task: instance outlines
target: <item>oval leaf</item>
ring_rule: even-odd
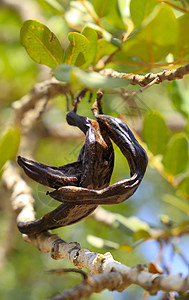
[[[25,48],[30,57],[37,63],[46,65],[51,68],[55,68],[55,67],[63,62],[63,50],[59,42],[54,33],[49,30],[45,25],[37,21],[33,20],[29,20],[24,22],[20,33],[20,37],[21,43]]]
[[[70,65],[81,66],[85,63],[87,62],[89,54],[90,46],[89,40],[83,35],[79,33],[74,32],[70,32],[68,35],[68,40],[69,38],[70,43],[65,53],[64,63]]]
[[[120,47],[116,46],[110,42],[104,39],[101,39],[97,41],[97,53],[95,61],[96,64],[103,56],[107,55],[110,55]]]
[[[82,32],[82,36],[83,35],[88,39],[89,43],[89,50],[87,60],[85,64],[81,66],[83,67],[81,68],[86,68],[91,64],[94,62],[96,56],[97,48],[97,35],[96,31],[92,28],[88,26],[85,26]]]
[[[169,92],[170,98],[172,101],[172,103],[176,110],[177,110],[181,113],[186,117],[188,117],[189,115],[189,104],[188,91],[187,93],[183,83],[175,80],[175,81],[170,82],[168,86],[168,90]]]
[[[136,27],[140,26],[144,19],[146,19],[153,10],[156,5],[159,3],[153,0],[142,0],[144,1],[138,0],[131,0],[130,5],[130,11],[132,20]]]
[[[184,200],[174,196],[170,194],[165,194],[163,197],[163,201],[170,204],[186,214],[189,215],[189,203]]]
[[[163,158],[163,163],[165,168],[168,173],[172,175],[176,175],[182,172],[186,169],[189,157],[188,140],[183,134],[175,134],[173,138],[171,139],[170,143],[167,147],[166,151]]]
[[[143,138],[147,145],[149,149],[154,155],[161,154],[163,153],[168,142],[169,141],[170,133],[166,125],[165,121],[163,117],[159,112],[155,111],[150,111],[145,114],[143,129]]]
[[[189,57],[189,15],[187,14],[185,14],[183,15],[177,19],[179,27],[179,32],[177,41],[175,42],[175,46],[173,51],[174,57],[175,60],[179,60],[181,61]]]
[[[9,160],[14,159],[15,156],[18,150],[20,139],[20,132],[18,128],[13,128],[11,127],[7,129],[1,137],[0,142],[0,171],[8,159]]]
[[[159,61],[161,59],[165,58],[168,53],[171,52],[174,46],[177,39],[177,34],[178,30],[177,21],[175,16],[171,8],[166,5],[162,5],[156,14],[152,14],[135,34],[131,35],[123,44],[122,48],[122,52],[128,57],[136,57],[140,59],[145,62],[152,63]],[[116,59],[116,56],[113,57]]]
[[[105,1],[99,0],[93,0],[93,6],[96,12],[100,19],[101,19],[106,21],[102,24],[105,26],[103,26],[106,30],[106,25],[108,29],[109,27],[107,23],[108,22],[109,23],[116,28],[120,30],[124,30],[126,29],[126,25],[125,25],[123,20],[122,19],[122,15],[118,4],[118,0],[111,0],[111,4],[109,0],[103,0]]]

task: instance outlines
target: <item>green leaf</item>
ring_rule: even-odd
[[[107,55],[110,55],[115,51],[118,49],[119,49],[119,47],[104,39],[100,39],[99,41],[98,39],[97,46],[97,52],[95,62],[96,64],[103,56]]]
[[[99,35],[103,37],[103,38],[109,42],[110,42],[114,45],[120,48],[122,45],[121,41],[117,38],[114,37],[111,33],[107,31],[103,28],[95,24],[90,24],[90,28],[93,28],[98,34]]]
[[[56,0],[38,0],[38,4],[39,2],[41,6],[47,10],[49,10],[52,14],[63,15],[64,13],[64,9],[62,5]]]
[[[68,34],[68,38],[70,42],[70,43],[65,53],[64,63],[69,65],[73,65],[84,68],[84,69],[88,67],[95,60],[97,47],[97,35],[96,31],[92,28],[88,26],[85,26],[82,32],[83,33],[80,33],[72,32]]]
[[[61,81],[70,83],[75,90],[82,88],[87,88],[96,90],[100,88],[111,91],[115,89],[116,88],[126,87],[128,85],[129,81],[125,79],[109,78],[106,77],[94,72],[85,71],[73,66],[65,65],[60,65],[53,70],[53,74],[57,79]]]
[[[130,5],[130,10],[131,18],[135,26],[135,27],[139,27],[142,22],[151,14],[156,5],[157,6],[158,4],[159,3],[153,0],[131,0]]]
[[[143,138],[149,149],[154,155],[161,154],[163,153],[168,142],[170,137],[170,133],[166,125],[165,121],[163,117],[159,112],[155,111],[148,111],[145,115],[143,129]]]
[[[54,33],[49,30],[45,25],[37,21],[33,20],[29,20],[24,22],[21,29],[20,36],[21,43],[25,48],[30,57],[37,63],[46,65],[51,68],[55,68],[55,67],[63,62],[63,50],[59,42]]]
[[[178,32],[178,38],[176,42],[172,52],[175,60],[179,60],[181,61],[184,59],[189,58],[189,16],[188,14],[184,14],[184,15],[180,17],[177,19],[179,31]]]
[[[121,224],[121,227],[132,232],[143,231],[144,231],[148,232],[150,228],[148,224],[147,223],[142,221],[138,218],[134,216],[130,217],[127,218],[119,214],[116,214],[116,221],[120,227]]]
[[[93,0],[93,6],[96,12],[99,17],[100,21],[100,23],[103,23],[103,27],[106,28],[106,23],[107,21],[108,22],[114,27],[120,30],[125,30],[125,26],[126,27],[122,19],[122,16],[119,9],[118,0],[111,0],[111,4],[109,0],[103,0],[105,1],[99,0]],[[106,22],[105,22],[103,22],[104,19]]]
[[[17,128],[8,127],[1,137],[0,142],[0,171],[2,168],[6,162],[6,161],[14,159],[16,154],[17,153],[20,141],[20,130]]]
[[[189,138],[189,116],[188,116],[185,128],[184,130],[188,138]]]
[[[68,35],[68,40],[69,38],[70,43],[65,53],[64,63],[69,65],[82,66],[87,60],[90,47],[90,45],[88,40],[86,37],[79,33],[74,32],[70,32]]]
[[[185,88],[183,82],[180,82],[175,80],[170,83],[169,82],[168,88],[169,94],[172,101],[174,107],[181,113],[186,117],[188,117],[189,115],[189,90],[185,90],[187,89]]]
[[[189,215],[189,203],[188,203],[183,200],[179,199],[179,198],[169,194],[165,194],[163,197],[163,201],[172,205],[181,211],[188,215]]]
[[[124,0],[118,0],[118,4],[119,12],[121,16],[121,18],[125,23],[126,24],[127,24],[128,16],[128,2]]]
[[[97,48],[97,35],[96,31],[92,28],[88,26],[85,26],[82,32],[82,36],[83,35],[88,39],[89,43],[89,50],[87,60],[85,64],[83,65],[82,66],[83,69],[87,68],[88,66],[94,62],[96,56]]]
[[[133,240],[135,242],[142,239],[143,240],[149,239],[151,236],[148,231],[144,230],[139,230],[135,232],[134,231]]]
[[[178,188],[182,195],[183,193],[183,196],[189,198],[189,176],[188,176],[184,178],[179,184]]]
[[[167,172],[172,175],[176,175],[184,171],[187,167],[189,156],[188,140],[187,137],[183,134],[175,134],[168,145],[163,158],[163,164]]]
[[[174,46],[177,39],[177,21],[175,16],[171,8],[166,5],[162,5],[156,13],[151,15],[143,24],[139,30],[124,42],[122,48],[122,52],[125,56],[130,57],[134,57],[144,62],[153,63],[158,61],[166,57],[172,50]],[[116,59],[116,55],[114,58]]]

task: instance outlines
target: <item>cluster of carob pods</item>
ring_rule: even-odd
[[[42,218],[29,222],[18,222],[18,228],[22,233],[29,234],[35,234],[43,231],[60,227],[76,223],[90,214],[101,204],[117,204],[122,202],[129,198],[137,189],[144,175],[147,165],[148,159],[145,151],[138,142],[129,128],[123,121],[115,117],[97,113],[97,110],[93,110],[96,120],[90,119],[87,117],[77,115],[74,111],[69,111],[66,118],[69,125],[78,127],[86,136],[84,145],[81,150],[77,161],[59,167],[55,167],[35,162],[19,156],[18,163],[23,169],[28,176],[39,183],[54,189],[52,192],[47,192],[51,197],[63,203],[52,211],[46,214]],[[118,182],[110,186],[109,185],[114,166],[114,152],[111,140],[118,146],[128,162],[130,169],[130,178]]]

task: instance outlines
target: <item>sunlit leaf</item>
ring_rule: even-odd
[[[179,198],[170,194],[165,194],[163,197],[163,201],[164,201],[172,205],[184,213],[188,215],[189,215],[189,203],[183,200],[182,200]]]
[[[9,160],[14,159],[15,156],[18,150],[19,145],[20,141],[20,130],[17,128],[9,127],[3,134],[0,139],[0,171],[8,159]]]
[[[111,4],[109,0],[100,1],[102,0],[93,0],[93,6],[96,12],[99,17],[100,21],[103,19],[104,19],[110,23],[112,25],[118,29],[123,30],[125,29],[125,25],[122,19],[122,16],[119,9],[118,0],[111,0]],[[103,24],[106,28],[106,23],[104,23]]]
[[[178,38],[176,42],[172,52],[174,55],[175,60],[179,60],[181,61],[189,57],[189,15],[186,13],[177,19],[179,27]]]
[[[54,68],[63,62],[63,50],[59,42],[54,33],[49,30],[45,25],[37,21],[33,20],[29,20],[24,22],[21,29],[20,36],[21,43],[25,48],[31,58],[37,63],[46,65],[52,68]]]
[[[140,230],[148,232],[149,230],[149,225],[145,222],[141,221],[141,220],[134,216],[126,218],[127,217],[121,216],[123,215],[116,214],[116,221],[120,223],[123,226],[133,232],[142,231]]]
[[[121,16],[121,18],[127,25],[128,15],[127,17],[128,13],[128,5],[127,1],[123,0],[118,0],[118,4],[119,12]]]
[[[130,5],[130,12],[132,20],[136,28],[137,27],[138,27],[152,12],[156,5],[159,3],[153,0],[131,0]]]
[[[87,67],[94,62],[96,56],[97,48],[97,35],[96,31],[92,28],[88,26],[85,26],[82,32],[83,35],[88,39],[89,43],[89,50],[87,59],[86,63],[82,66],[82,68],[86,68]]]
[[[64,63],[66,64],[78,66],[82,66],[87,61],[90,47],[89,41],[86,37],[79,33],[75,32],[71,32],[68,34],[68,38],[70,42],[70,43],[65,53]]]
[[[100,39],[99,41],[98,39],[97,46],[97,53],[95,62],[99,62],[97,61],[102,58],[102,57],[106,55],[110,55],[118,49],[119,49],[119,47],[104,39]]]
[[[163,153],[168,142],[169,141],[170,133],[166,125],[165,121],[163,117],[159,112],[155,111],[148,111],[145,115],[143,129],[143,138],[149,149],[154,155],[161,154]]]
[[[55,14],[60,15],[62,15],[64,13],[64,9],[62,5],[56,0],[38,0],[38,1],[42,7],[43,7],[48,10],[55,15]]]
[[[61,0],[61,4],[64,5],[65,9],[66,9],[65,18],[66,22],[71,25],[72,28],[83,28],[85,25],[90,23],[90,27],[92,23],[93,25],[94,17],[96,20],[97,16],[93,6],[90,2],[86,0],[78,1],[63,1]],[[89,13],[90,11],[90,15]]]
[[[165,151],[165,153],[163,159],[163,163],[165,168],[168,173],[172,175],[176,175],[184,171],[187,167],[189,156],[188,140],[185,135],[181,134],[175,134],[168,145]]]
[[[184,83],[175,80],[170,83],[169,82],[168,88],[169,94],[173,104],[177,111],[181,112],[185,117],[189,116],[189,90],[186,90],[186,89],[183,84]]]
[[[139,30],[124,42],[122,49],[123,54],[128,57],[134,57],[139,59],[144,62],[153,63],[158,61],[163,58],[172,50],[177,38],[177,21],[175,16],[171,8],[166,5],[162,5],[155,15],[148,19],[144,22]],[[116,55],[114,58],[116,59]]]

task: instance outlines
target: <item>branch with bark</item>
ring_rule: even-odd
[[[49,232],[43,232],[43,233],[29,236],[23,235],[24,240],[34,245],[42,252],[47,252],[51,253],[51,257],[56,260],[66,258],[77,268],[85,268],[89,269],[92,275],[88,275],[84,281],[70,290],[65,290],[63,294],[50,299],[80,299],[88,296],[94,292],[99,292],[107,288],[111,290],[123,291],[132,284],[136,284],[147,290],[152,294],[156,294],[159,290],[168,291],[175,291],[181,294],[185,292],[189,289],[189,274],[186,278],[182,278],[181,274],[171,275],[153,274],[147,271],[145,266],[141,265],[131,268],[114,260],[110,252],[103,254],[91,252],[86,249],[81,249],[80,244],[76,242],[67,243],[56,234],[52,234]],[[35,213],[33,207],[34,199],[32,195],[31,190],[19,174],[17,167],[10,163],[8,163],[3,175],[3,180],[8,189],[12,191],[11,199],[13,208],[18,214],[17,221],[21,221],[23,222],[35,219]]]
[[[185,292],[189,289],[189,274],[186,278],[182,278],[181,274],[171,275],[153,274],[148,272],[145,266],[139,265],[133,268],[131,268],[114,260],[110,252],[103,254],[91,252],[86,249],[81,249],[80,245],[76,242],[67,243],[56,234],[52,234],[48,231],[43,233],[29,236],[23,235],[24,240],[34,245],[42,252],[47,252],[51,253],[51,257],[56,260],[66,258],[77,268],[85,268],[89,269],[92,275],[88,275],[84,281],[70,290],[66,290],[62,295],[59,295],[51,299],[80,299],[88,296],[94,292],[99,292],[107,288],[111,290],[123,291],[132,284],[136,284],[147,290],[152,294],[156,294],[159,290],[168,291],[176,291],[181,294]],[[33,207],[34,200],[32,195],[31,190],[19,174],[17,167],[10,163],[8,163],[3,175],[3,180],[8,189],[12,191],[11,199],[13,208],[18,214],[17,221],[21,221],[23,222],[35,219],[35,213]]]

